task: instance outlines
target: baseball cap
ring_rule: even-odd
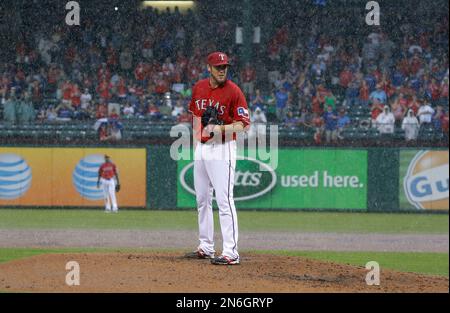
[[[230,65],[228,61],[228,57],[225,53],[221,52],[214,52],[210,54],[209,54],[207,58],[207,63],[210,65],[215,66],[226,65]]]

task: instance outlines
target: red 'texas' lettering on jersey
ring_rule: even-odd
[[[229,80],[226,81],[223,85],[212,89],[209,83],[209,79],[204,79],[199,81],[194,85],[189,110],[194,116],[198,118],[201,117],[206,108],[211,106],[217,108],[219,115],[219,119],[223,121],[225,125],[231,124],[238,121],[242,122],[245,128],[250,125],[250,117],[248,111],[248,106],[244,95],[241,90],[236,84]]]
[[[114,177],[117,173],[115,164],[110,162],[111,163],[104,163],[100,166],[99,170],[99,174],[102,178],[106,179],[110,179]]]

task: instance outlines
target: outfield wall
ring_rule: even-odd
[[[298,210],[415,211],[419,212],[436,211],[448,211],[449,201],[448,150],[427,150],[387,148],[352,149],[344,148],[279,148],[277,162],[266,161],[250,151],[245,151],[237,164],[235,184],[235,198],[238,209],[267,210]],[[193,180],[193,163],[190,152],[185,154],[186,160],[172,161],[169,146],[148,146],[143,148],[135,147],[102,148],[98,147],[0,147],[0,207],[45,207],[90,208],[102,206],[101,191],[95,188],[96,172],[104,154],[108,154],[118,166],[121,178],[122,189],[118,195],[119,206],[130,208],[165,209],[191,209],[195,207]]]

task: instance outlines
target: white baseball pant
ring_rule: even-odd
[[[237,145],[235,140],[225,143],[198,144],[195,150],[194,173],[194,181],[198,210],[199,236],[200,243],[199,248],[208,254],[215,253],[214,246],[214,226],[212,204],[214,190],[219,210],[220,223],[223,239],[223,249],[222,254],[231,258],[238,258],[238,224],[236,210],[233,193],[236,163],[236,155]]]
[[[105,202],[105,210],[107,211],[111,211],[116,212],[118,211],[118,207],[117,202],[115,191],[116,184],[115,179],[107,179],[101,178],[100,181],[103,191],[104,198]]]

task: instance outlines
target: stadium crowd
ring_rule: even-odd
[[[448,91],[449,87],[448,42],[448,13],[434,10],[411,10],[410,16],[398,15],[392,12],[383,16],[387,23],[380,27],[369,27],[364,24],[365,16],[361,8],[354,10],[359,14],[351,14],[348,8],[335,9],[332,14],[321,15],[322,8],[312,6],[308,9],[275,10],[276,20],[270,28],[273,12],[268,13],[259,7],[255,12],[262,29],[264,41],[253,44],[253,52],[249,61],[242,61],[241,46],[234,41],[235,27],[239,25],[231,12],[212,14],[203,10],[182,14],[176,10],[172,12],[160,12],[150,9],[135,12],[132,20],[126,15],[118,16],[110,28],[106,21],[86,18],[80,27],[70,28],[49,22],[23,29],[15,44],[14,58],[0,64],[0,91],[2,119],[9,124],[81,120],[92,121],[101,119],[120,120],[137,118],[172,123],[189,123],[191,118],[187,110],[193,83],[208,75],[205,65],[205,56],[209,51],[222,50],[229,54],[233,65],[228,75],[242,87],[250,105],[255,133],[261,125],[271,122],[295,129],[313,129],[315,142],[336,142],[344,138],[344,130],[352,125],[376,128],[382,134],[393,134],[396,129],[403,129],[406,140],[415,140],[423,126],[448,136]]]

